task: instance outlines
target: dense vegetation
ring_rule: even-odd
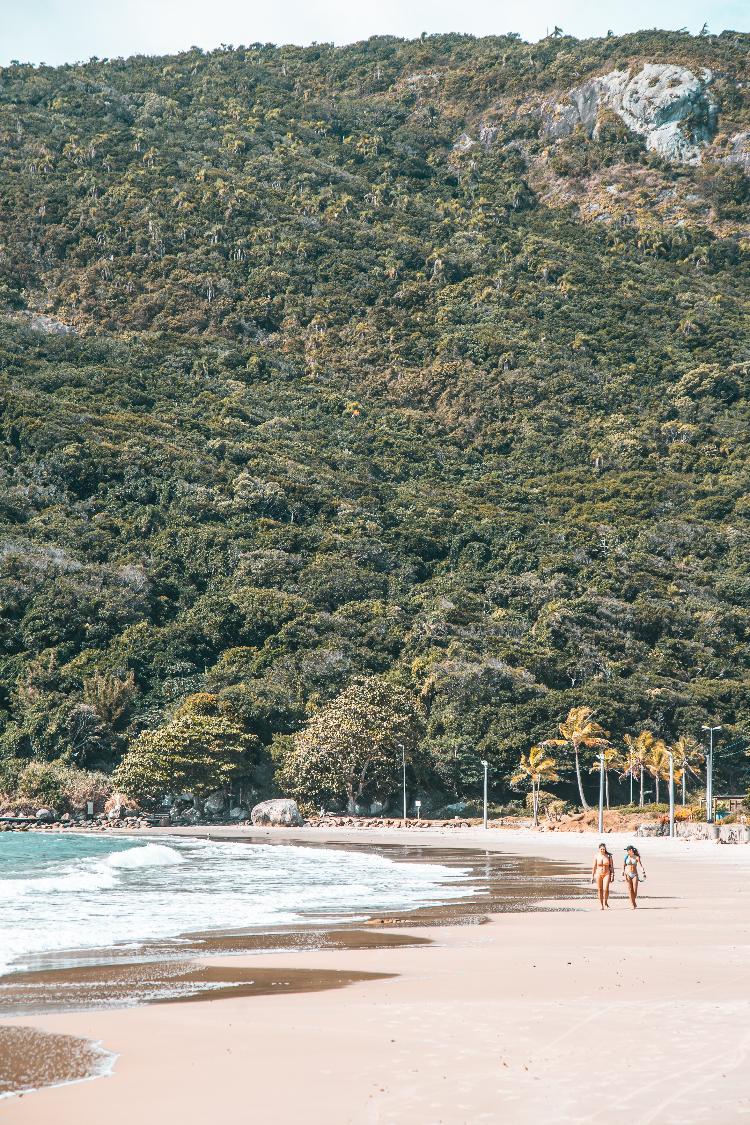
[[[255,747],[248,760],[258,791],[272,791],[271,739],[292,733],[362,676],[383,676],[408,692],[423,720],[421,783],[449,796],[477,793],[485,756],[501,797],[524,751],[553,735],[569,708],[586,704],[615,736],[647,730],[670,741],[718,720],[726,744],[716,791],[748,786],[744,736],[750,733],[750,410],[748,395],[748,178],[725,158],[727,138],[750,127],[749,36],[651,33],[602,40],[430,37],[412,43],[383,38],[341,49],[262,46],[52,68],[17,65],[0,70],[0,371],[2,382],[0,681],[0,766],[10,778],[31,758],[110,773],[139,734],[184,721],[186,697],[209,692]],[[551,145],[539,136],[539,105],[588,76],[648,60],[714,70],[720,132],[698,166],[668,166],[623,127]],[[613,210],[592,222],[581,202],[605,176]],[[491,120],[491,144],[456,144]]]

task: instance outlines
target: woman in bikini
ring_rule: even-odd
[[[597,882],[598,895],[601,909],[608,908],[609,889],[614,876],[614,866],[612,854],[607,849],[605,844],[601,843],[595,856],[592,870],[591,883]]]
[[[627,883],[631,904],[634,909],[637,907],[637,899],[639,883],[638,867],[639,863],[643,879],[646,875],[639,852],[634,846],[630,845],[626,850],[623,867],[623,876]]]

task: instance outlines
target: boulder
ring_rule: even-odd
[[[226,803],[226,798],[223,792],[217,791],[208,796],[204,803],[204,807],[207,814],[215,815],[220,814],[224,811]]]
[[[253,825],[260,826],[295,827],[301,827],[304,822],[297,805],[295,801],[290,799],[274,799],[261,802],[252,808],[251,817]]]
[[[43,807],[36,810],[35,817],[38,823],[53,823],[58,820],[57,813],[52,809],[47,807]]]
[[[189,808],[182,812],[179,817],[180,821],[187,824],[196,824],[201,822],[202,816],[198,810],[194,808]]]
[[[236,806],[229,809],[229,817],[234,820],[238,820],[248,817],[247,809],[241,806]]]

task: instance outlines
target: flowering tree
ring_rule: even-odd
[[[276,781],[284,791],[306,800],[317,801],[333,796],[346,798],[348,813],[353,813],[360,798],[369,790],[373,795],[395,789],[398,784],[403,761],[413,761],[422,732],[422,719],[413,699],[407,691],[381,678],[372,677],[352,684],[335,699],[315,713],[301,732],[288,738],[277,740],[274,752],[279,764]]]
[[[117,788],[135,800],[150,803],[158,802],[165,794],[185,791],[191,793],[196,808],[200,809],[206,796],[238,774],[248,763],[249,755],[260,745],[257,738],[244,732],[231,708],[215,695],[201,693],[191,696],[177,709],[169,722],[157,730],[143,732],[128,751],[115,772],[114,779]]]

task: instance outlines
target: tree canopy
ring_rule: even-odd
[[[162,728],[143,732],[129,749],[115,771],[114,780],[118,788],[137,801],[155,805],[166,795],[176,796],[189,793],[198,807],[211,792],[224,786],[249,768],[249,753],[258,745],[257,740],[243,731],[227,704],[206,693],[199,693],[188,698]]]

